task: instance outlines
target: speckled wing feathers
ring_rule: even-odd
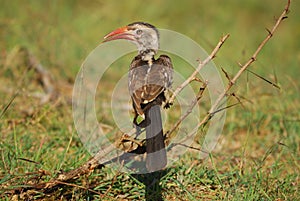
[[[173,67],[171,61],[169,57],[165,55],[161,55],[157,60],[153,60],[151,65],[147,62],[142,60],[140,56],[136,56],[132,62],[130,68],[128,80],[129,80],[128,85],[129,91],[133,102],[133,106],[135,111],[138,115],[143,115],[145,108],[149,108],[152,104],[157,104],[161,105],[162,102],[165,101],[164,91],[171,87],[172,81],[172,75]]]

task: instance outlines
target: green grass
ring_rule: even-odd
[[[77,186],[61,186],[54,191],[46,193],[35,191],[23,192],[16,189],[24,185],[53,178],[61,171],[67,171],[78,167],[91,157],[80,141],[73,124],[71,104],[67,101],[55,102],[40,105],[36,93],[44,93],[33,71],[27,72],[25,63],[15,51],[21,46],[28,48],[52,74],[63,96],[71,98],[70,88],[82,63],[87,56],[101,41],[104,35],[116,28],[134,21],[147,21],[159,27],[174,30],[191,37],[209,52],[218,41],[222,34],[230,33],[230,38],[223,46],[215,61],[218,67],[223,67],[231,76],[239,70],[237,62],[245,62],[266,34],[265,27],[270,28],[284,8],[285,1],[277,0],[265,0],[229,1],[213,0],[191,1],[161,1],[157,0],[145,1],[97,1],[1,1],[0,12],[0,45],[1,49],[0,64],[0,106],[2,111],[19,89],[18,94],[0,120],[0,200],[19,199],[108,200],[125,199],[129,200],[142,200],[145,195],[144,184],[130,174],[120,173],[108,166],[72,183]],[[165,200],[297,200],[300,196],[299,188],[300,156],[300,89],[299,74],[300,52],[300,6],[296,1],[292,1],[291,12],[288,19],[279,27],[274,36],[259,55],[258,59],[250,69],[268,79],[279,83],[281,90],[277,89],[249,73],[244,74],[233,89],[236,94],[250,100],[243,105],[232,108],[227,111],[226,124],[216,149],[204,160],[197,159],[198,153],[193,151],[184,155],[181,160],[171,166],[161,181],[162,193]],[[132,57],[128,56],[116,62],[108,72],[102,84],[108,90],[99,94],[99,102],[109,101],[109,90],[115,86],[109,79],[118,79],[129,64]],[[113,126],[109,112],[101,110],[101,103],[97,107],[99,121]],[[174,56],[174,67],[185,73],[184,62]],[[98,195],[86,189],[96,190]],[[204,103],[203,109],[209,107]],[[42,170],[46,174],[41,176]]]

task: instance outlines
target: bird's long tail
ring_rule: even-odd
[[[146,130],[146,150],[147,154],[146,161],[146,165],[147,169],[151,172],[157,171],[162,169],[166,166],[167,162],[167,157],[166,153],[164,140],[163,133],[162,121],[160,107],[159,105],[154,105],[146,111],[145,119],[147,123]]]

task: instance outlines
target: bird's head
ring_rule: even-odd
[[[148,60],[150,56],[152,58],[157,52],[159,48],[159,34],[157,29],[152,25],[147,23],[141,22],[135,22],[125,26],[117,29],[108,34],[104,37],[104,42],[120,39],[124,39],[132,42],[137,45],[138,50],[144,59],[144,60]]]

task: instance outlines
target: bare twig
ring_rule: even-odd
[[[165,137],[166,140],[171,140],[169,139],[171,135],[178,127],[186,118],[191,113],[193,109],[199,101],[201,98],[207,86],[207,83],[203,83],[202,87],[199,90],[194,100],[190,103],[189,107],[184,115],[183,114],[180,118],[169,131],[166,132]]]
[[[109,163],[112,161],[116,160],[123,157],[123,160],[130,156],[125,153],[121,155],[111,159],[111,160],[105,158],[106,155],[116,149],[116,145],[117,146],[125,140],[125,141],[129,139],[128,135],[129,136],[133,134],[133,131],[129,132],[131,133],[125,134],[114,144],[111,144],[107,147],[98,151],[98,152],[85,163],[79,167],[75,169],[68,172],[64,172],[59,174],[56,178],[54,178],[47,182],[37,184],[28,188],[45,189],[49,189],[54,187],[64,182],[68,181],[72,179],[75,179],[81,176],[91,174],[95,169],[100,168]]]
[[[212,59],[216,57],[217,52],[219,51],[221,47],[228,38],[229,36],[229,34],[226,35],[222,37],[217,45],[211,53],[204,61],[199,63],[198,67],[196,69],[181,85],[177,87],[168,101],[168,104],[172,104],[174,101],[177,95],[191,82],[196,79],[197,79],[196,76],[204,66],[208,64]]]
[[[43,104],[51,100],[56,100],[58,96],[58,91],[57,89],[51,73],[40,63],[35,55],[26,47],[20,46],[16,46],[11,52],[7,58],[6,59],[5,63],[4,68],[9,68],[26,67],[25,71],[20,77],[17,90],[14,96],[19,94],[23,88],[28,85],[25,82],[24,84],[25,78],[28,78],[28,74],[30,71],[34,71],[36,75],[38,83],[41,85],[45,93],[41,96],[40,97],[39,95],[41,104]]]
[[[55,87],[53,79],[51,75],[37,59],[34,55],[29,52],[29,62],[30,68],[34,69],[38,76],[38,80],[42,86],[45,93],[46,94],[42,97],[41,98],[41,104],[43,104],[55,99],[58,97],[58,92],[56,88]]]

